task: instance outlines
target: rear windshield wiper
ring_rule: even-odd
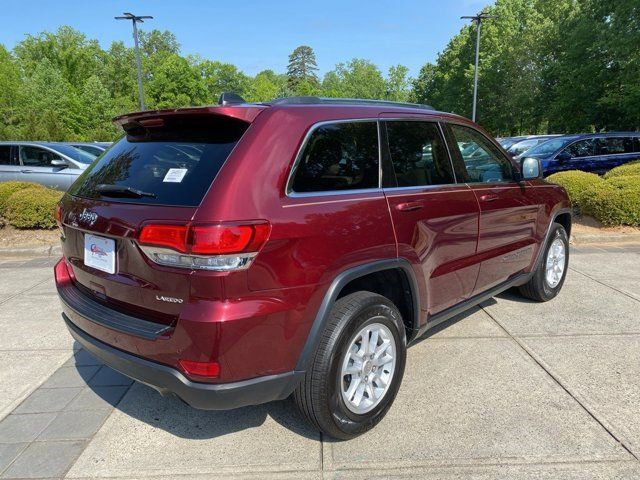
[[[139,190],[132,187],[114,185],[112,184],[100,184],[96,186],[96,190],[104,196],[115,197],[125,197],[140,198],[145,197],[156,198],[156,194]]]

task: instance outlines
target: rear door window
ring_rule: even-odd
[[[424,186],[454,184],[455,180],[451,163],[436,123],[420,121],[409,121],[393,120],[382,123],[386,129],[389,156],[395,173],[398,187]]]
[[[209,115],[184,118],[170,117],[163,120],[160,126],[144,127],[134,124],[125,125],[127,135],[112,147],[83,173],[69,191],[72,195],[88,198],[101,198],[111,201],[179,206],[198,206],[221,168],[248,126],[244,121]],[[119,188],[136,190],[144,195],[114,195],[113,190]],[[98,185],[111,186],[111,192],[104,193],[106,189]]]
[[[341,122],[321,125],[311,133],[298,159],[289,190],[298,193],[337,191],[379,188],[379,164],[377,122],[373,121]]]

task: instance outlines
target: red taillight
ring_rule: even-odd
[[[139,240],[141,244],[166,247],[182,252],[186,252],[187,246],[187,226],[175,225],[163,225],[151,224],[143,227],[139,236]]]
[[[180,359],[178,363],[185,373],[189,375],[194,375],[204,377],[218,377],[220,373],[220,365],[216,362],[202,362]]]
[[[271,226],[267,223],[256,223],[254,224],[225,224],[184,226],[151,224],[143,227],[139,236],[139,244],[146,245],[167,247],[185,253],[191,253],[199,255],[221,255],[259,251],[268,238]]]

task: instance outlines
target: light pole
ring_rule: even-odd
[[[478,81],[479,57],[480,35],[481,31],[481,27],[482,21],[486,19],[497,18],[497,16],[488,14],[483,12],[481,12],[474,16],[463,16],[459,18],[464,19],[470,19],[477,24],[477,36],[476,43],[475,60],[474,83],[473,97],[472,116],[472,122],[476,120],[477,91]]]
[[[137,70],[137,75],[139,95],[139,102],[141,111],[145,110],[144,99],[144,94],[142,80],[141,62],[139,48],[138,36],[137,23],[143,23],[145,19],[152,19],[152,16],[137,16],[125,11],[122,16],[113,17],[117,20],[131,20],[133,27],[133,35],[135,47]]]

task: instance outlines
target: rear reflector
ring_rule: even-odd
[[[200,362],[182,359],[180,359],[178,363],[183,370],[187,375],[194,375],[202,377],[209,377],[211,378],[218,377],[220,373],[220,365],[216,362]]]

